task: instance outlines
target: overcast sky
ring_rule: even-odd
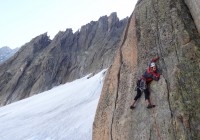
[[[93,21],[97,21],[100,17],[105,15],[109,15],[113,12],[117,12],[118,18],[122,19],[128,16],[130,16],[134,9],[137,0],[0,0],[0,47],[7,46],[12,47],[10,48],[20,47],[31,40],[33,38],[43,33],[48,32],[48,34],[52,39],[58,31],[64,31],[68,28],[72,28],[74,32],[78,30],[81,26],[86,24],[93,20]]]

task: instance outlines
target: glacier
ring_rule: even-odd
[[[104,76],[106,72],[106,69],[102,70],[102,71],[90,78],[90,74],[84,77],[76,80],[72,82],[68,83],[55,87],[52,89],[39,94],[5,106],[0,108],[0,140],[92,140],[92,126],[94,119],[97,106],[100,96],[103,84]]]

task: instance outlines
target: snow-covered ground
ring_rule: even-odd
[[[50,90],[23,100],[14,103],[0,108],[0,140],[92,140],[92,126],[98,102],[102,88],[105,69],[103,71],[92,77],[87,79],[88,76],[60,86],[54,88]]]

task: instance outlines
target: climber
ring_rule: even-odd
[[[154,105],[152,105],[150,99],[150,93],[148,87],[151,81],[156,80],[154,81],[158,81],[160,77],[160,75],[161,74],[157,73],[156,62],[159,58],[159,57],[152,59],[149,65],[149,67],[139,80],[137,80],[137,88],[136,86],[137,95],[136,95],[132,104],[130,107],[130,109],[134,109],[135,108],[135,104],[137,100],[141,97],[142,92],[144,91],[145,95],[145,101],[147,104],[147,108],[152,108],[156,106]]]

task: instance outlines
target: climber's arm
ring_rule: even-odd
[[[158,81],[160,78],[160,74],[155,72],[153,72],[152,75],[153,80]]]
[[[159,60],[159,57],[157,57],[153,59],[152,58],[151,62],[155,62]]]

